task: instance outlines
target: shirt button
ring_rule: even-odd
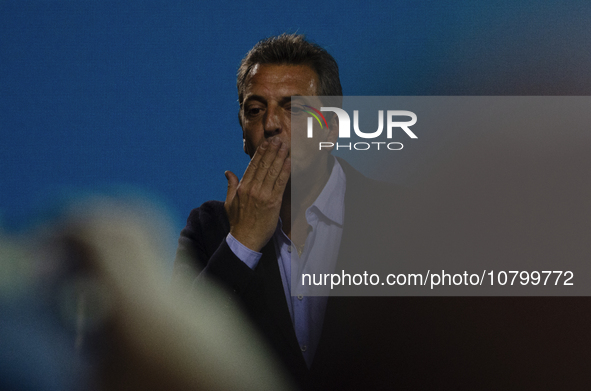
[[[291,253],[292,249],[292,247],[290,244],[287,248],[288,253]]]
[[[307,350],[307,346],[306,345],[302,345],[301,347],[301,351],[304,352]]]
[[[299,295],[296,297],[300,300],[304,299],[303,298],[303,295]]]

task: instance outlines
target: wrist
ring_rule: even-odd
[[[246,234],[242,234],[233,230],[231,230],[229,234],[242,246],[251,251],[259,253],[262,249],[266,243],[266,240],[263,244],[260,239],[254,238],[250,235]]]

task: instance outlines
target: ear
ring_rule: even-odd
[[[243,132],[243,149],[246,154],[250,156],[247,149],[247,146],[245,138],[244,131]]]
[[[333,114],[329,120],[329,126],[328,130],[327,139],[326,141],[331,142],[336,144],[339,134],[339,124],[338,117],[335,112]]]
[[[239,123],[242,129],[242,108],[240,108],[238,113],[238,117]],[[246,154],[250,156],[248,153],[245,140],[244,129],[243,132],[243,149]]]
[[[339,131],[339,124],[338,117],[335,112],[333,115],[327,118],[328,120],[328,127],[326,135],[325,133],[324,141],[333,143],[333,147],[323,148],[324,151],[331,153],[338,139]]]

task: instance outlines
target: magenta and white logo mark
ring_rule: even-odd
[[[337,107],[322,107],[318,110],[310,106],[304,106],[311,110],[304,110],[313,117],[308,117],[307,124],[307,137],[312,139],[313,133],[314,117],[322,129],[329,126],[322,112],[330,111],[337,115],[339,126],[339,139],[344,139],[351,138],[351,123],[349,115],[345,110]],[[387,110],[386,119],[386,139],[391,140],[396,129],[401,129],[406,135],[412,139],[417,139],[416,134],[409,128],[417,122],[417,118],[416,114],[410,111],[402,110]],[[319,142],[319,149],[336,147],[337,150],[342,149],[369,150],[373,145],[379,150],[381,145],[386,145],[387,149],[392,150],[399,150],[403,148],[403,144],[399,142],[374,141],[370,142],[344,143]],[[359,110],[353,110],[353,128],[355,133],[359,138],[368,139],[376,139],[382,135],[384,128],[384,110],[378,110],[378,127],[376,131],[370,132],[364,132],[359,129]],[[405,118],[410,119],[400,121]]]

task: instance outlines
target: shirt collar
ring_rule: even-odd
[[[335,157],[333,167],[329,178],[321,193],[310,207],[306,211],[307,220],[310,213],[319,213],[331,221],[337,224],[342,225],[344,221],[344,201],[346,185],[346,178],[341,166],[337,159]]]

